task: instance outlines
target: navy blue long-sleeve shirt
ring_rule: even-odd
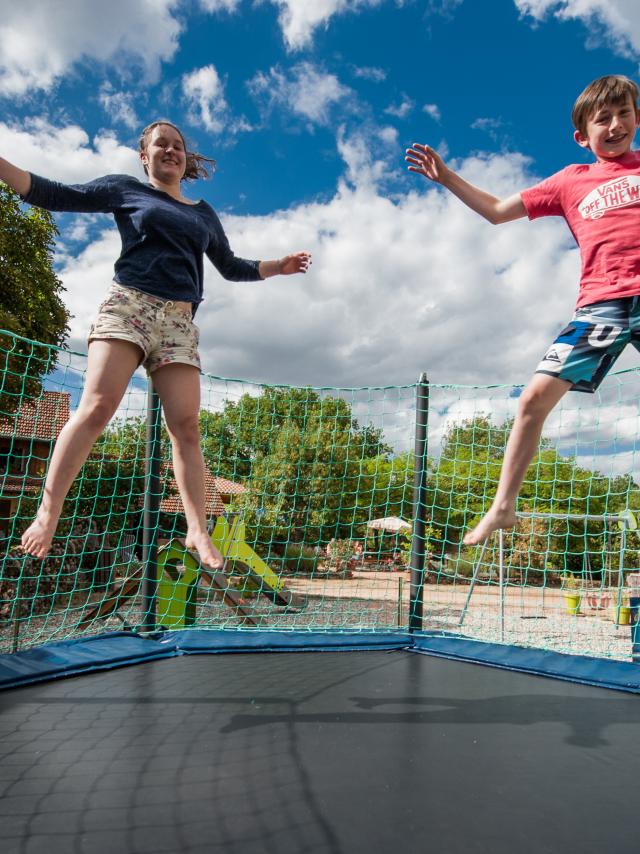
[[[259,261],[238,258],[233,253],[218,217],[210,205],[204,201],[193,204],[181,203],[162,191],[129,175],[108,175],[85,184],[66,185],[31,174],[31,187],[24,199],[27,203],[52,211],[71,212],[100,212],[113,214],[122,240],[122,251],[115,264],[115,281],[162,298],[192,302],[195,310],[203,297],[203,257],[205,253],[224,278],[233,281],[253,281],[261,279],[258,267]]]

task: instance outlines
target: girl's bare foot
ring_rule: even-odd
[[[47,555],[51,548],[53,538],[57,524],[57,520],[45,514],[38,514],[33,522],[22,535],[21,542],[24,551],[30,555],[39,559],[44,559]]]
[[[219,551],[214,545],[210,537],[206,531],[194,534],[187,533],[185,543],[187,548],[198,553],[201,563],[206,567],[215,571],[221,570],[224,565],[224,559]]]
[[[502,510],[491,508],[481,520],[477,526],[466,534],[462,542],[466,545],[477,545],[484,542],[496,530],[514,527],[518,521],[514,511],[510,509],[506,510]]]

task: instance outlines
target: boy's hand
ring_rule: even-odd
[[[414,171],[435,182],[442,183],[445,176],[449,171],[441,157],[434,149],[429,146],[417,143],[414,143],[411,148],[406,150],[405,160],[409,163],[408,171]]]
[[[423,175],[427,178],[442,185],[460,199],[467,206],[493,224],[509,222],[528,215],[519,192],[505,199],[498,198],[470,184],[445,165],[441,157],[430,146],[414,143],[412,147],[406,151],[406,160],[409,164],[409,170]]]

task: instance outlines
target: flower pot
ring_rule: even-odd
[[[621,606],[614,605],[612,610],[613,614],[613,621],[619,625],[629,625],[631,621],[631,609],[629,605],[619,605]]]
[[[564,592],[565,612],[574,616],[579,613],[581,601],[581,594],[572,592]]]

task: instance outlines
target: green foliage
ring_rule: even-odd
[[[580,577],[575,575],[571,573],[563,573],[561,583],[563,589],[573,591],[581,590],[583,585]]]
[[[337,536],[350,536],[355,525],[370,517],[358,506],[362,462],[392,451],[382,440],[382,431],[370,425],[361,427],[353,416],[348,402],[338,397],[322,397],[311,389],[267,388],[258,398],[245,394],[236,402],[226,401],[222,413],[201,413],[204,457],[213,473],[242,483],[250,489],[237,504],[243,509],[249,537],[255,542],[282,546],[289,541],[322,544]]]
[[[72,526],[76,520],[92,518],[100,531],[113,535],[116,541],[121,532],[135,533],[140,525],[143,508],[145,488],[145,455],[146,425],[143,417],[129,419],[107,428],[93,448],[65,502],[62,518],[62,525]]]
[[[312,575],[318,571],[319,556],[316,549],[311,548],[298,543],[289,543],[285,546],[281,561],[282,568],[288,572]],[[273,569],[274,563],[272,556],[269,562]]]
[[[52,254],[57,230],[53,219],[48,212],[35,208],[23,211],[19,197],[5,185],[0,183],[0,328],[41,343],[59,346],[64,342],[68,328],[69,315],[61,298],[63,287],[52,266]],[[21,399],[36,397],[40,393],[42,377],[52,370],[55,365],[48,348],[0,335],[0,374],[3,379],[0,395],[0,411],[13,412]]]
[[[394,516],[410,520],[413,513],[413,491],[414,463],[413,454],[406,452],[390,458],[386,455],[369,458],[362,461],[358,493],[358,506],[361,511],[360,518],[368,519]]]
[[[429,463],[428,488],[428,510],[431,515],[431,524],[440,532],[443,552],[457,552],[464,530],[475,525],[490,506],[497,486],[504,450],[512,422],[508,420],[496,427],[487,415],[478,416],[451,427],[445,436],[441,457]],[[521,512],[558,513],[581,515],[614,514],[640,505],[640,491],[630,475],[610,477],[579,467],[574,458],[562,456],[548,441],[543,440],[527,472],[519,497],[518,508]],[[582,572],[585,553],[590,553],[591,572],[602,571],[605,559],[602,521],[520,520],[509,558],[511,566],[529,567],[542,572],[550,562],[562,571]],[[637,549],[638,539],[634,533],[628,540],[630,549]]]

